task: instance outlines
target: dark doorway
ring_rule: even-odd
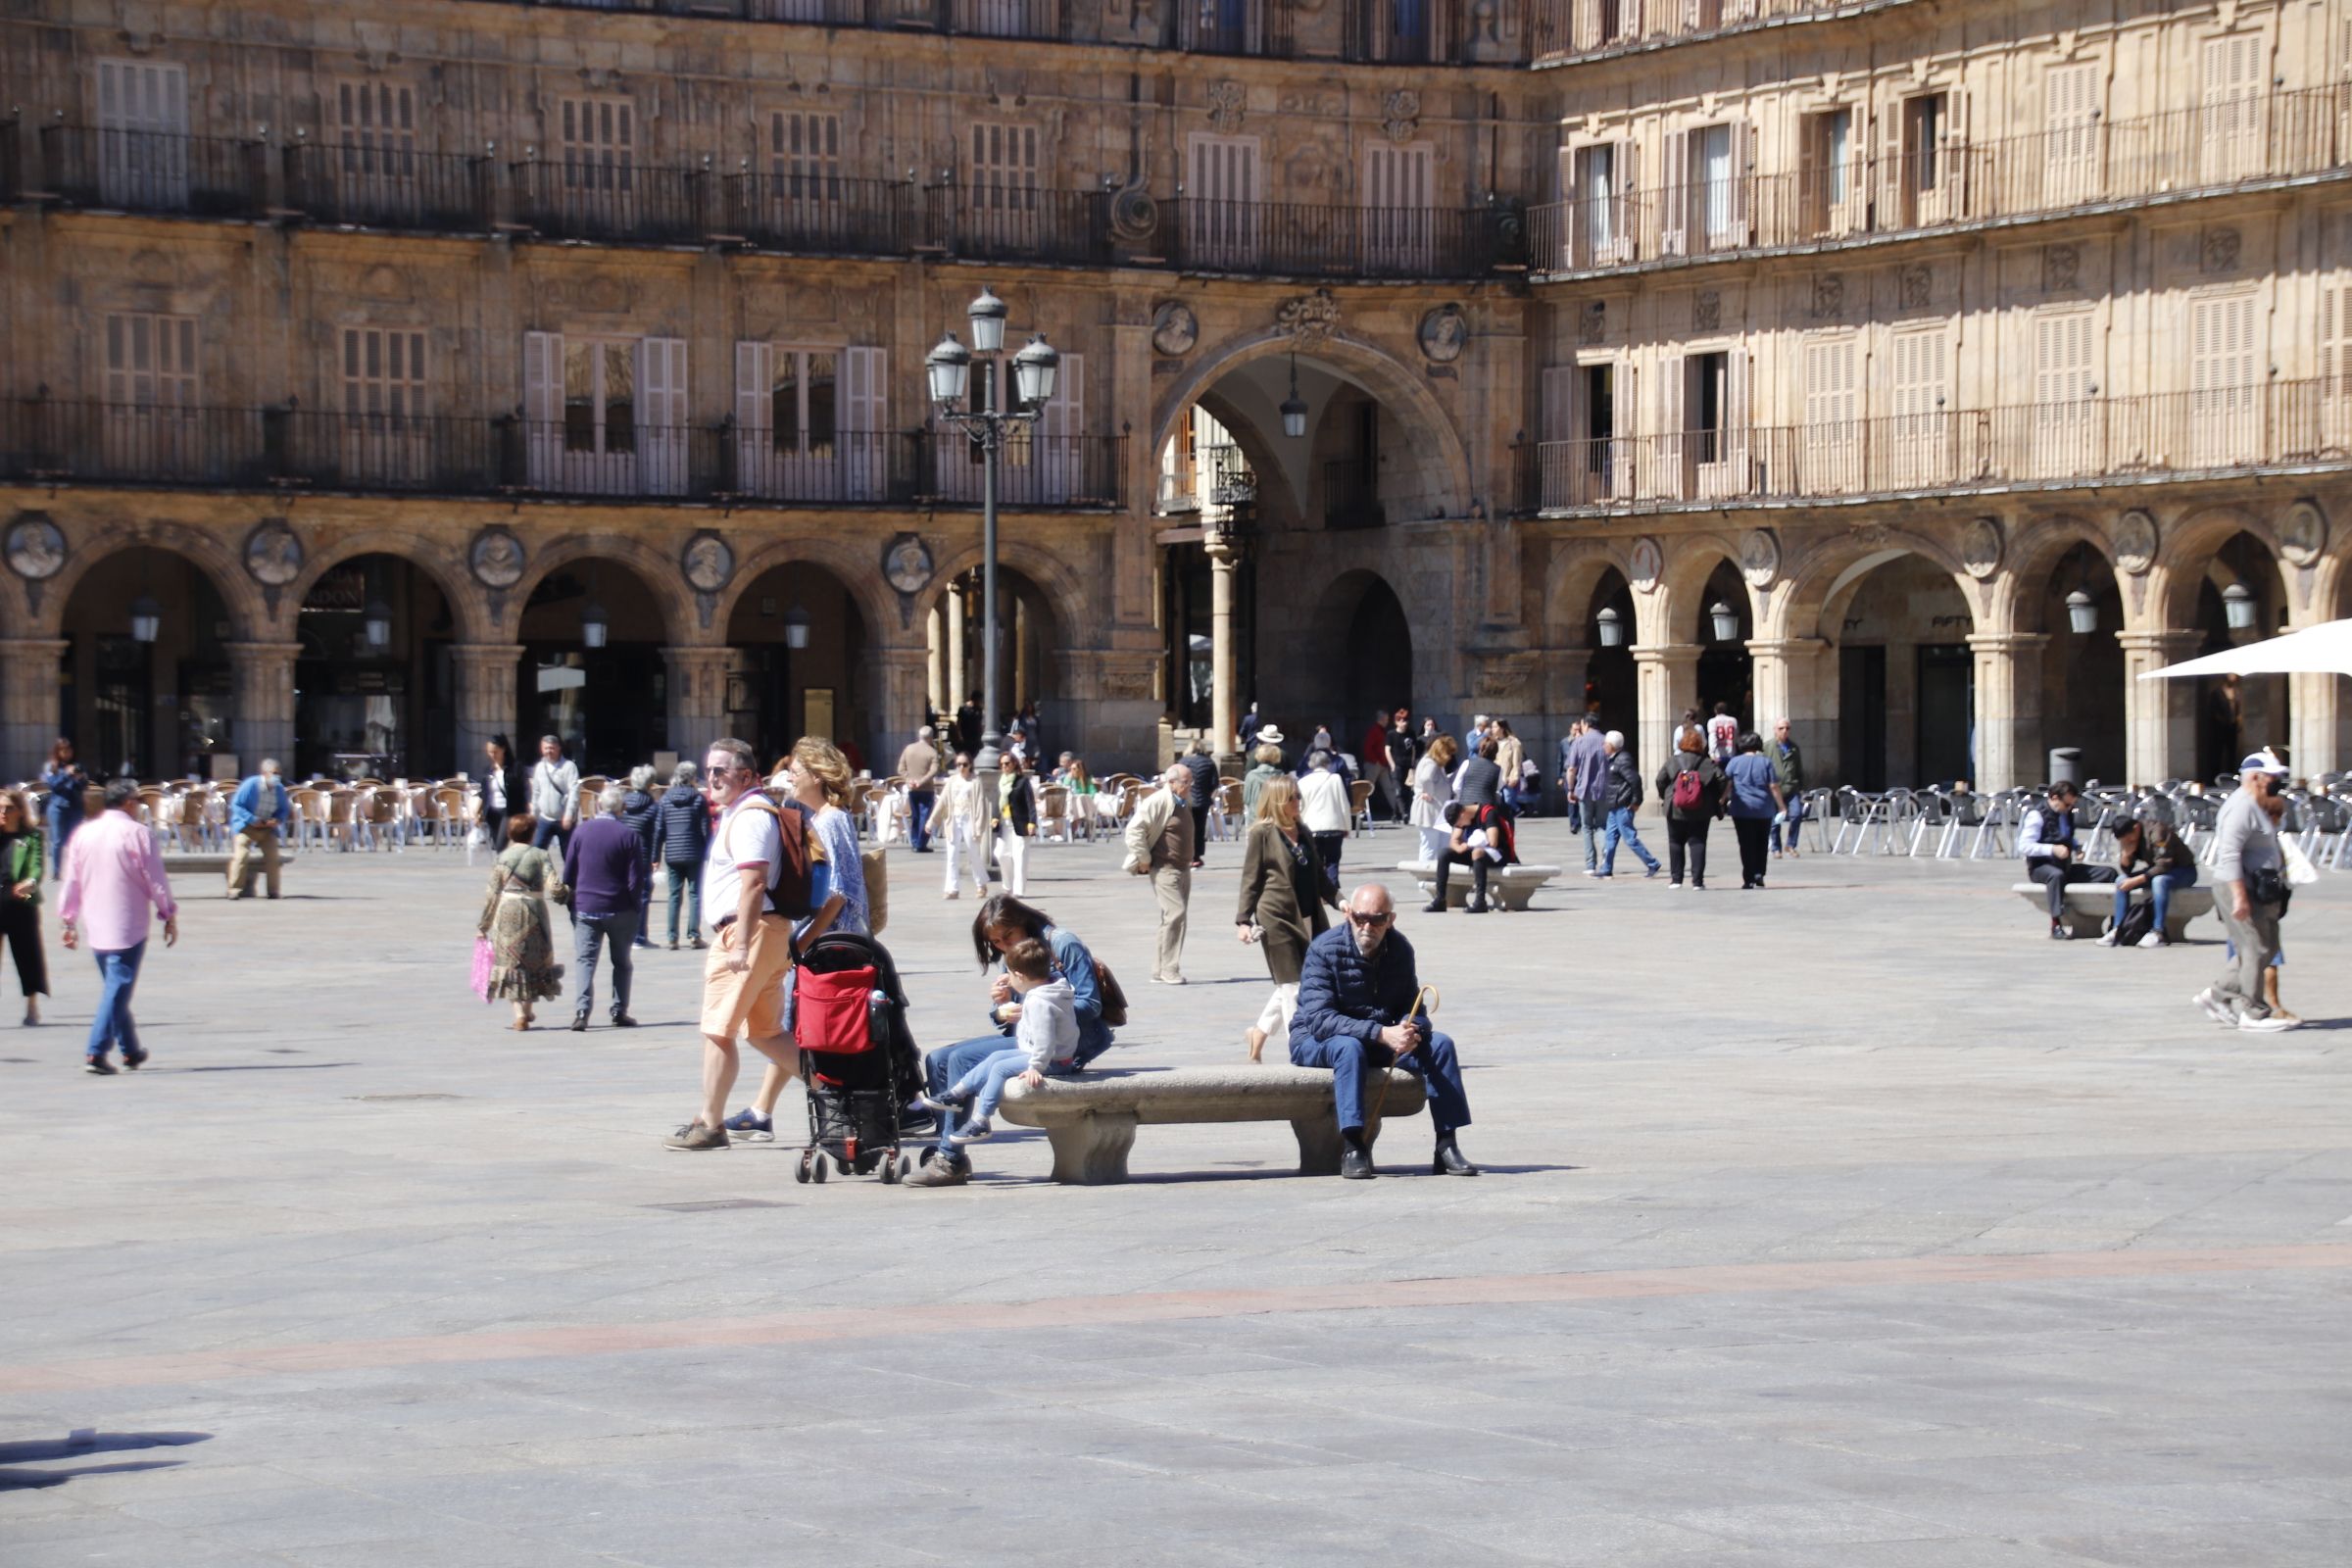
[[[1170,631],[1168,685],[1171,719],[1180,728],[1205,729],[1213,722],[1213,569],[1205,551],[1190,545],[1174,545],[1166,550],[1167,568],[1163,581],[1163,612]],[[1256,560],[1247,555],[1235,565],[1232,629],[1237,708],[1247,710],[1258,695],[1255,662]]]
[[[1839,723],[1840,775],[1842,783],[1867,791],[1883,791],[1886,785],[1886,649],[1882,645],[1840,648]]]
[[[1753,635],[1748,593],[1737,567],[1725,560],[1710,576],[1697,614],[1696,639],[1702,649],[1696,667],[1696,708],[1703,720],[1720,702],[1745,730],[1758,727],[1752,700],[1752,660],[1745,643]],[[1715,612],[1718,605],[1732,619],[1731,626],[1718,626]]]
[[[1624,732],[1631,746],[1639,731],[1637,668],[1632,650],[1636,625],[1636,611],[1631,585],[1613,567],[1605,574],[1591,606],[1586,645],[1590,651],[1582,692],[1569,694],[1574,713],[1587,712],[1595,702],[1603,727]],[[1614,611],[1616,646],[1605,645],[1599,617],[1603,611]]]
[[[516,745],[526,759],[532,758],[541,735],[556,734],[584,774],[623,775],[667,747],[665,629],[657,602],[634,572],[608,561],[581,563],[556,569],[533,588],[522,618]]]
[[[1350,619],[1346,644],[1344,705],[1337,713],[1315,715],[1332,725],[1335,736],[1347,735],[1359,718],[1377,707],[1390,710],[1412,703],[1413,655],[1410,629],[1398,599],[1384,581],[1374,579],[1363,593]]]
[[[300,609],[295,753],[289,760],[296,776],[441,777],[455,770],[454,680],[449,648],[455,629],[443,596],[429,577],[398,558],[373,554],[332,567],[314,585]]]
[[[1916,782],[1922,786],[1946,784],[1976,777],[1973,757],[1974,723],[1974,659],[1966,644],[1922,644],[1916,648],[1917,674]]]

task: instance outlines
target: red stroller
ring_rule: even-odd
[[[801,956],[795,981],[794,1024],[807,1093],[809,1133],[796,1171],[797,1181],[825,1181],[828,1159],[841,1175],[879,1173],[881,1181],[894,1185],[910,1167],[901,1151],[900,1116],[906,1093],[903,1083],[906,1060],[915,1054],[906,1025],[905,997],[889,954],[870,939],[843,933],[823,936]]]

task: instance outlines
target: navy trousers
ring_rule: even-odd
[[[1294,1032],[1289,1045],[1293,1064],[1333,1070],[1337,1122],[1342,1131],[1363,1127],[1362,1077],[1368,1043],[1351,1037],[1329,1040],[1306,1039]],[[1435,1033],[1428,1043],[1398,1060],[1396,1065],[1424,1078],[1434,1127],[1440,1138],[1472,1123],[1453,1042],[1444,1033]]]

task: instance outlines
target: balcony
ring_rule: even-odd
[[[976,455],[961,435],[930,432],[846,432],[784,448],[771,433],[740,431],[731,424],[655,427],[609,415],[605,422],[349,415],[293,409],[142,408],[47,400],[0,400],[0,479],[38,484],[97,483],[182,488],[311,488],[367,494],[579,497],[792,505],[979,505],[981,481]],[[1024,431],[1000,469],[1000,503],[1017,509],[1114,508],[1122,504],[1125,436],[1046,436]]]
[[[961,260],[1009,261],[1107,267],[1112,259],[1109,230],[1109,193],[1100,190],[1059,190],[989,183],[949,183],[924,188],[924,243]]]
[[[1348,279],[1478,277],[1510,261],[1516,214],[1504,207],[1458,210],[1297,205],[1180,197],[1166,204],[1161,232],[1169,264],[1187,271],[1314,276]]]
[[[1539,443],[1520,447],[1522,510],[1550,514],[1600,514],[1745,505],[1840,502],[1917,495],[2161,479],[2352,463],[2352,381],[2267,382],[2188,392],[1876,417],[1817,425],[1739,426],[1639,437]]]
[[[1813,18],[1861,14],[1905,2],[1901,0],[1677,0],[1673,3],[1638,0],[1530,0],[1530,53],[1538,66],[1567,64],[1581,58],[1609,56],[1681,39],[1692,39]]]
[[[1559,275],[1779,249],[1826,246],[2190,196],[2342,172],[2352,165],[2352,86],[2340,84],[2125,121],[2103,122],[1978,143],[1949,143],[1907,154],[1861,155],[1793,172],[1733,175],[1625,190],[1600,190],[1532,210],[1530,223],[1536,273]]]
[[[314,144],[304,140],[282,149],[286,207],[319,223],[445,232],[489,232],[495,220],[493,168],[488,157],[428,153],[377,146]]]
[[[268,148],[259,140],[180,135],[50,124],[39,130],[40,173],[24,180],[24,194],[81,207],[220,218],[258,216],[265,204]]]
[[[1377,476],[1371,465],[1361,458],[1345,458],[1326,461],[1323,466],[1322,481],[1324,526],[1332,531],[1379,528],[1388,520],[1379,498]]]

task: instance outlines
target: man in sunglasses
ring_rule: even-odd
[[[1347,922],[1314,939],[1304,958],[1289,1047],[1294,1064],[1333,1070],[1336,1116],[1345,1147],[1341,1174],[1348,1179],[1369,1179],[1376,1174],[1364,1137],[1362,1076],[1366,1066],[1383,1069],[1393,1064],[1424,1077],[1436,1138],[1431,1173],[1475,1176],[1479,1170],[1457,1150],[1455,1133],[1472,1122],[1453,1043],[1416,1009],[1419,989],[1413,948],[1395,928],[1394,905],[1386,889],[1369,883],[1354,890],[1347,906]]]

